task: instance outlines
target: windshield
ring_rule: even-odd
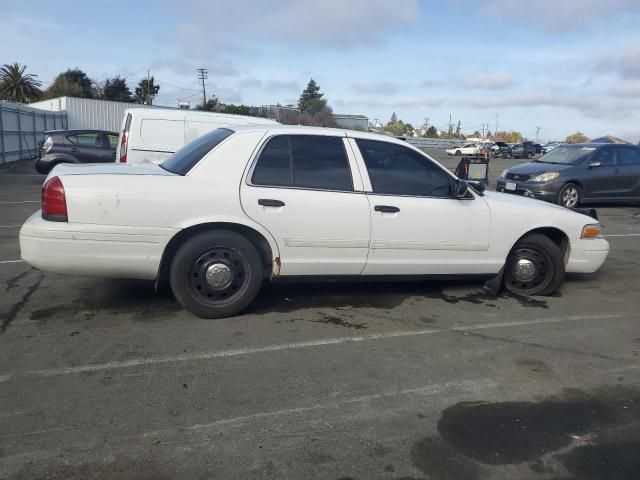
[[[595,147],[575,146],[560,146],[555,148],[538,159],[535,162],[561,164],[579,164],[596,149]]]
[[[175,174],[185,175],[210,151],[221,142],[234,133],[234,131],[223,128],[219,128],[201,136],[177,151],[159,166],[164,169]]]

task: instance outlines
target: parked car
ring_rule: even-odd
[[[60,166],[45,180],[42,210],[32,215],[20,229],[21,257],[34,267],[54,272],[155,280],[162,283],[167,277],[177,300],[192,313],[210,318],[234,315],[246,308],[258,293],[264,281],[296,276],[389,277],[412,275],[488,275],[515,294],[551,294],[561,285],[565,272],[596,272],[605,260],[610,246],[600,235],[600,225],[589,216],[526,198],[473,189],[417,148],[399,140],[371,133],[309,127],[265,125],[214,130],[194,140],[161,165],[128,165]]]
[[[537,143],[534,143],[533,145],[535,149],[535,153],[538,154],[542,154],[543,152],[542,153],[543,148],[541,144]]]
[[[517,158],[531,158],[536,155],[536,148],[534,144],[530,142],[525,142],[514,145],[511,149],[511,153],[512,157]]]
[[[118,140],[118,133],[99,130],[57,130],[45,132],[44,140],[40,144],[38,155],[35,165],[36,170],[40,173],[47,174],[57,165],[63,163],[95,163],[114,162]]]
[[[221,127],[264,124],[273,125],[280,124],[274,120],[265,118],[209,112],[205,112],[175,109],[163,109],[134,108],[126,110],[123,118],[117,152],[117,162],[122,163],[162,163],[178,150],[201,135]]]
[[[503,142],[495,142],[495,144],[498,148],[493,150],[493,156],[497,158],[511,158],[511,148],[507,143]]]
[[[581,204],[611,202],[633,202],[640,201],[640,147],[632,145],[604,144],[577,144],[575,145],[561,145],[534,161],[512,167],[503,171],[497,182],[497,190],[506,192],[519,194],[552,202],[568,207],[575,207]]]
[[[543,153],[547,153],[561,145],[563,144],[559,142],[550,142],[552,143],[547,143],[547,144],[543,146],[542,151]]]
[[[461,146],[455,147],[450,148],[445,151],[449,155],[454,155],[458,156],[463,155],[478,155],[482,147],[480,144],[474,143],[466,143]]]

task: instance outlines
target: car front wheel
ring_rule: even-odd
[[[510,292],[520,295],[549,295],[555,292],[563,282],[565,273],[563,255],[561,249],[547,236],[540,234],[529,234],[520,240],[514,247],[510,253],[505,266],[504,279],[504,285]]]
[[[581,190],[579,186],[573,183],[568,183],[562,187],[559,193],[558,198],[558,204],[559,204],[568,208],[573,208],[578,206],[582,198],[582,194]]]
[[[233,316],[246,308],[257,295],[261,287],[263,276],[263,265],[259,253],[251,242],[236,232],[220,230],[214,230],[197,234],[185,242],[177,251],[170,268],[170,281],[172,290],[177,301],[190,312],[204,318],[219,318]]]
[[[461,151],[459,150],[458,149],[455,153],[456,156],[460,156],[461,155]]]

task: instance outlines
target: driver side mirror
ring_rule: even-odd
[[[478,180],[468,180],[466,183],[474,190],[479,194],[482,195],[486,188],[486,184],[485,184],[484,180],[480,179]]]
[[[602,162],[596,161],[593,162],[589,163],[588,168],[590,169],[596,167],[600,167]]]
[[[454,194],[456,198],[461,199],[459,198],[464,198],[467,193],[469,185],[468,185],[466,181],[459,179],[457,179],[454,186]]]

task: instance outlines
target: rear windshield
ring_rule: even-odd
[[[177,151],[164,162],[160,166],[164,169],[175,174],[185,175],[210,151],[221,142],[234,133],[234,131],[223,128],[219,128],[197,138]]]
[[[535,162],[561,164],[577,164],[582,163],[582,161],[596,149],[595,147],[577,146],[560,146],[555,148],[538,159]]]

